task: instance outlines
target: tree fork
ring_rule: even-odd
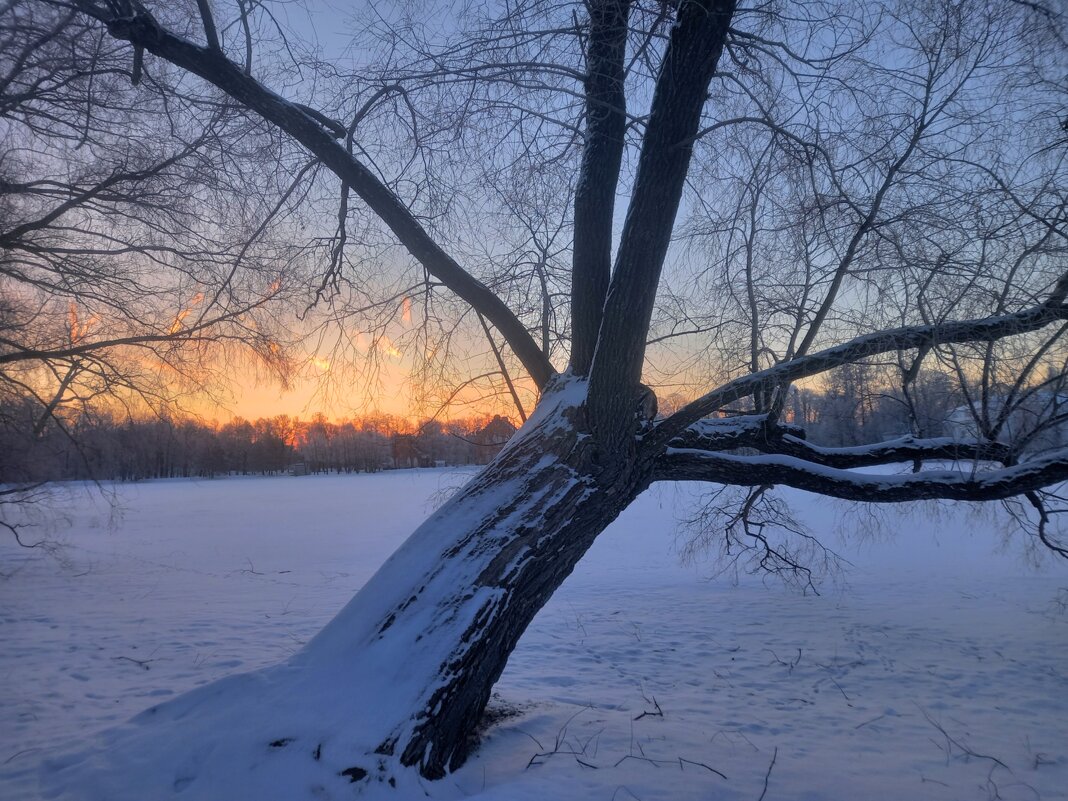
[[[621,237],[590,376],[590,402],[593,430],[607,449],[627,447],[626,442],[631,435],[630,414],[637,403],[646,342],[659,281],[692,155],[692,140],[697,133],[708,90],[724,46],[735,7],[735,0],[705,0],[681,4],[657,80],[632,197]]]

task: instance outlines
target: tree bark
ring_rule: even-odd
[[[571,368],[575,375],[586,375],[592,363],[611,273],[612,237],[615,198],[624,148],[626,125],[625,69],[624,64],[630,0],[603,0],[590,6],[589,42],[587,46],[585,141],[575,197],[573,260],[571,291],[572,313]]]
[[[607,449],[627,448],[629,415],[638,399],[646,342],[660,277],[675,222],[708,89],[723,50],[736,0],[702,0],[683,4],[673,25],[656,85],[638,163],[636,179],[619,244],[615,266],[605,303],[596,352],[590,374],[590,406],[596,434]]]
[[[536,414],[496,460],[437,515],[416,532],[406,550],[423,538],[439,539],[430,572],[415,579],[407,571],[395,578],[417,588],[384,614],[372,640],[392,638],[391,649],[406,639],[413,651],[430,631],[444,650],[419,657],[427,676],[419,699],[409,707],[414,713],[395,727],[375,749],[379,754],[398,756],[403,766],[416,767],[426,778],[439,778],[465,760],[491,691],[524,630],[600,534],[647,485],[653,464],[602,459],[588,434],[584,408],[569,403],[584,399],[584,381],[558,382],[560,399],[544,398]],[[395,579],[388,573],[375,578],[365,595],[377,596],[375,584],[390,585]],[[345,637],[344,624],[336,634],[328,626],[321,638]],[[465,575],[457,582],[456,565]],[[315,654],[318,645],[311,643],[308,653]]]

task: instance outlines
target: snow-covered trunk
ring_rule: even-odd
[[[644,486],[639,472],[622,463],[603,464],[581,424],[581,410],[568,405],[567,392],[558,400],[550,398],[496,460],[431,517],[412,536],[341,613],[293,661],[312,672],[325,665],[350,664],[355,680],[379,685],[381,694],[393,694],[393,714],[375,716],[383,731],[373,749],[383,770],[393,758],[435,779],[464,761],[494,684],[524,630],[597,537]],[[360,765],[356,765],[372,774],[377,765]]]

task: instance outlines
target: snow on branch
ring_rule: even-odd
[[[796,457],[818,465],[842,469],[931,460],[950,460],[989,461],[1005,463],[1012,457],[1009,445],[982,440],[966,441],[951,437],[917,438],[910,435],[881,442],[849,447],[824,447],[807,442],[803,431],[800,427],[774,422],[768,415],[760,414],[717,419],[702,419],[691,425],[669,442],[669,448],[719,452],[741,448],[751,448],[765,453]]]
[[[888,503],[932,499],[975,501],[1001,500],[1068,480],[1068,448],[1061,448],[1017,465],[983,472],[961,472],[946,470],[931,470],[905,475],[876,475],[856,473],[787,455],[773,454],[746,456],[680,448],[668,448],[658,461],[654,480],[694,480],[741,486],[784,485],[823,495],[850,500]]]
[[[765,414],[754,414],[729,417],[698,420],[682,431],[669,442],[670,447],[716,451],[721,451],[744,447],[759,447],[758,443],[774,436],[770,429],[778,428],[773,423],[769,425],[769,417]],[[790,427],[787,430],[801,434],[801,430]]]
[[[978,441],[970,442],[949,437],[929,438],[915,438],[910,436],[868,445],[836,448],[820,447],[788,434],[781,437],[774,443],[756,443],[752,446],[765,452],[795,457],[819,465],[841,469],[930,460],[961,460],[1005,462],[1010,458],[1010,447],[1002,443]]]

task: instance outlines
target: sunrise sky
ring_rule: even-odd
[[[441,402],[468,379],[497,369],[486,343],[477,327],[463,343],[471,352],[455,359],[456,370],[449,380],[436,387],[419,386],[411,380],[415,353],[401,340],[413,330],[411,301],[398,310],[386,351],[378,345],[375,380],[369,380],[357,366],[334,363],[334,358],[322,352],[311,353],[317,347],[310,336],[305,347],[310,354],[289,388],[283,388],[275,381],[258,375],[252,366],[234,370],[227,377],[232,384],[217,403],[200,399],[189,404],[197,414],[224,422],[236,416],[252,419],[283,414],[306,418],[320,412],[331,418],[380,413],[415,418],[431,416],[462,417],[477,414],[502,414],[518,421],[519,415],[499,376],[458,392],[446,411],[441,413]],[[333,0],[310,0],[303,4],[279,6],[287,28],[302,39],[319,47],[323,58],[340,62],[358,60],[359,54],[351,49],[350,20],[358,17],[365,0],[344,3]],[[537,397],[528,382],[519,392],[527,414],[533,409]],[[663,400],[677,390],[675,386],[657,388]],[[620,225],[625,206],[619,205]],[[513,376],[522,385],[526,376]],[[660,376],[646,378],[653,384]],[[437,23],[448,27],[448,19]]]
[[[336,364],[326,357],[311,356],[295,375],[288,388],[283,388],[277,380],[260,374],[250,366],[234,368],[226,378],[230,386],[223,387],[217,402],[207,398],[193,399],[187,406],[198,415],[224,422],[236,417],[251,419],[284,415],[306,418],[320,412],[329,418],[344,418],[356,415],[385,414],[411,418],[437,417],[442,419],[488,414],[500,414],[518,421],[518,413],[498,376],[460,390],[444,410],[442,404],[465,378],[434,386],[417,386],[412,379],[410,359],[401,349],[378,360],[373,376],[362,365]],[[532,410],[535,400],[533,389],[517,376],[520,395],[528,413]],[[481,374],[491,368],[470,367],[469,376]]]

